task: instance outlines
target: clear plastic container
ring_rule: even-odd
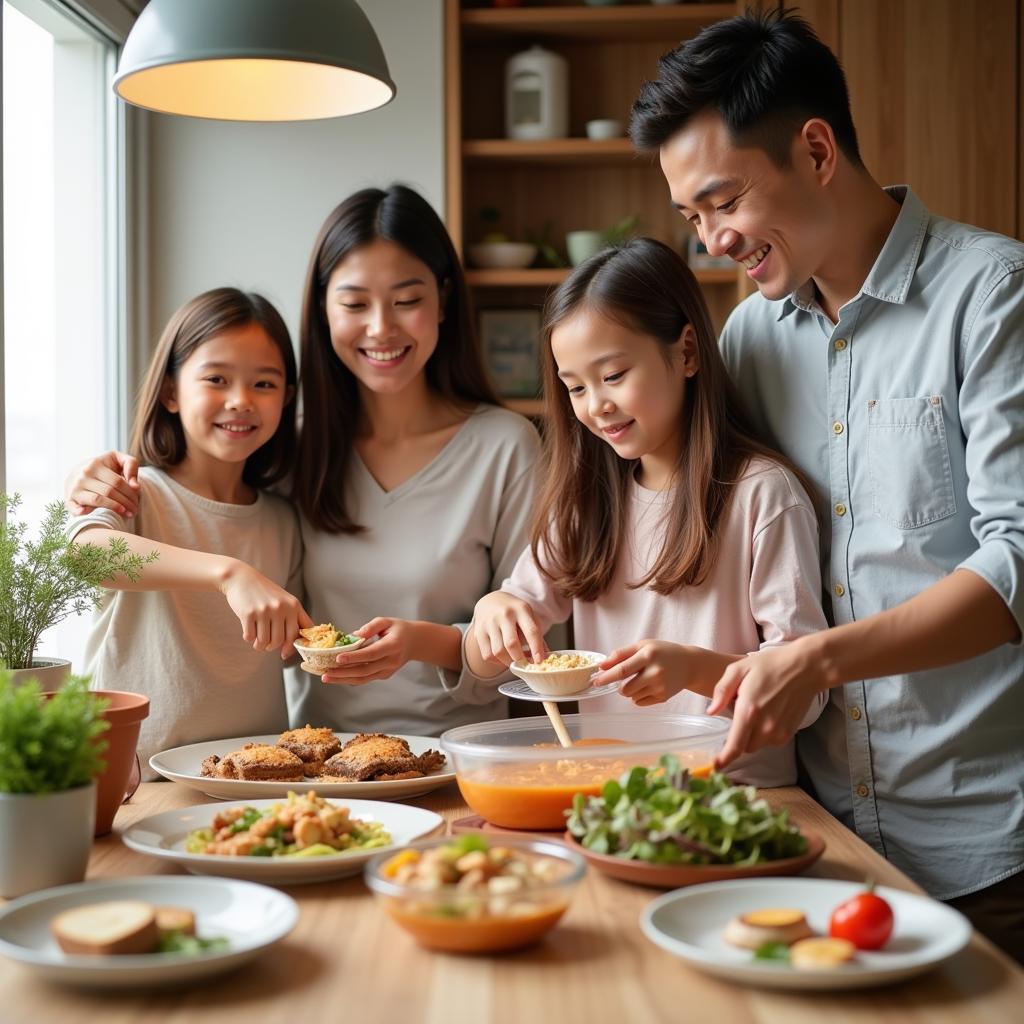
[[[730,725],[729,719],[666,713],[599,713],[563,716],[574,747],[561,748],[547,719],[539,717],[471,724],[446,731],[440,738],[441,746],[451,759],[462,795],[471,809],[493,825],[514,829],[564,831],[566,811],[571,808],[574,794],[597,795],[605,782],[638,765],[652,767],[662,754],[672,754],[691,771],[709,772],[715,755],[723,744]]]

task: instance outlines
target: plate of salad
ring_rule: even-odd
[[[677,759],[667,754],[652,768],[638,766],[605,784],[599,796],[575,795],[565,839],[597,869],[619,879],[659,888],[673,888],[727,879],[798,874],[819,859],[825,847],[822,837],[791,822],[785,809],[775,811],[753,786],[736,784],[718,771],[699,777],[682,768]]]
[[[357,800],[332,803],[310,792],[289,794],[286,799],[248,801],[244,803],[203,804],[153,815],[138,822],[122,835],[125,845],[136,851],[176,863],[192,874],[217,875],[275,884],[296,884],[326,881],[359,873],[366,862],[381,850],[403,846],[441,831],[445,825],[442,816],[421,808],[386,802]]]

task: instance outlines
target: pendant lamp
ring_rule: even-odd
[[[124,45],[113,83],[114,91],[127,102],[150,110],[202,118],[244,121],[290,121],[337,117],[375,109],[391,101],[396,91],[379,41],[368,19],[354,0],[150,0],[136,21]]]

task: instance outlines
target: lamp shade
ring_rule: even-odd
[[[390,102],[396,91],[379,41],[368,19],[354,0],[151,0],[138,17],[124,45],[113,83],[114,91],[125,101],[151,110],[203,118],[246,121],[286,121],[336,117],[370,110]]]

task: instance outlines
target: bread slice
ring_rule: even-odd
[[[149,903],[133,900],[120,900],[82,906],[64,912],[51,919],[51,930],[61,949],[70,954],[106,955],[146,954],[155,950],[160,938],[155,909]]]

